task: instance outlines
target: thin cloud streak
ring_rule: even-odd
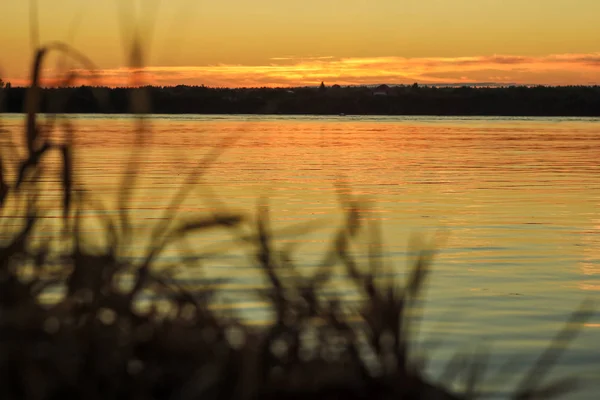
[[[147,83],[158,86],[187,85],[204,85],[214,87],[287,87],[315,85],[323,81],[329,84],[352,85],[385,83],[392,84],[410,84],[416,82],[428,84],[492,82],[500,84],[588,85],[600,83],[600,53],[583,54],[557,54],[539,57],[504,55],[447,58],[437,57],[428,58],[372,57],[336,58],[331,56],[309,57],[272,57],[266,65],[228,65],[224,64],[204,66],[151,66],[144,68]],[[132,70],[127,68],[96,70],[97,81],[106,86],[126,86],[130,84]],[[13,79],[14,84],[26,84],[25,79]],[[50,79],[45,84],[53,84]]]

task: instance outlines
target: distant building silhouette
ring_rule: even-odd
[[[389,95],[390,91],[390,87],[388,85],[382,84],[375,89],[373,93],[374,96],[385,96]]]

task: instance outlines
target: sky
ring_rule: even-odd
[[[110,86],[124,86],[132,83],[129,55],[135,26],[140,26],[145,82],[153,85],[262,86],[297,86],[325,84],[353,85],[386,83],[395,84],[475,83],[569,85],[600,84],[600,0],[251,0],[111,0],[93,1],[71,0],[37,0],[37,23],[31,24],[30,0],[0,0],[0,78],[15,85],[27,85],[35,46],[63,40],[94,63],[94,82]],[[58,53],[54,52],[47,59],[43,76],[51,83],[57,74]],[[70,65],[82,77],[90,77],[81,64]]]

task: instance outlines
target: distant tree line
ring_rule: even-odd
[[[46,88],[42,90],[41,112],[89,113],[130,113],[130,98],[133,90],[146,90],[154,114],[254,114],[381,115],[405,115],[558,116],[600,116],[600,86],[571,86],[549,87],[545,86],[473,87],[444,87],[422,86],[416,84],[374,88],[361,86],[341,87],[337,85],[330,86],[291,88],[211,88],[202,86],[146,87],[142,89],[95,87]],[[24,111],[26,88],[5,86],[2,90],[3,106],[2,111],[17,113]]]

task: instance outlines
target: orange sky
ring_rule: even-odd
[[[486,82],[534,84],[600,84],[600,26],[596,20],[600,12],[600,1],[593,0],[223,0],[216,2],[193,0],[148,0],[140,1],[114,0],[92,1],[70,0],[38,0],[40,43],[64,39],[92,59],[99,69],[100,83],[108,85],[126,85],[130,82],[124,41],[136,20],[154,20],[154,35],[144,30],[145,43],[150,50],[146,59],[148,83],[160,85],[203,84],[210,86],[281,86],[314,85],[324,81],[329,84],[422,83]],[[26,84],[33,47],[29,26],[29,0],[0,0],[0,77],[16,85]],[[52,76],[55,61],[48,60],[46,76]],[[128,17],[126,4],[134,5]],[[126,29],[119,23],[125,15]]]

